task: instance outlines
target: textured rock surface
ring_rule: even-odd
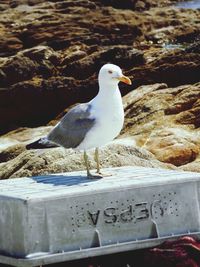
[[[70,149],[67,150],[59,147],[50,149],[25,150],[23,145],[16,145],[11,147],[0,154],[0,158],[4,156],[4,160],[8,162],[0,163],[0,176],[2,179],[38,175],[43,174],[64,172],[76,170],[83,170],[85,169],[82,152],[76,152]],[[100,162],[103,167],[112,167],[128,165],[129,166],[138,166],[167,168],[174,169],[173,165],[161,163],[150,153],[143,149],[134,147],[134,141],[126,140],[117,140],[101,149],[100,154]],[[97,167],[93,158],[94,151],[90,150],[88,154],[91,165],[91,169]],[[12,155],[14,159],[11,159]]]
[[[30,143],[30,140],[36,140],[44,136],[49,132],[52,127],[50,126],[43,126],[45,127],[31,128],[20,128],[16,130],[10,132],[0,137],[0,162],[4,161],[8,161],[9,154],[11,158],[13,158],[12,153],[16,153],[18,152],[20,147],[24,147],[25,150],[25,144]],[[15,150],[15,146],[16,144],[16,148]]]
[[[200,73],[200,54],[197,52],[189,51],[182,49],[176,49],[172,51],[166,51],[166,49],[157,49],[151,48],[145,52],[145,58],[147,62],[143,66],[135,67],[127,73],[133,78],[133,84],[135,87],[140,85],[158,83],[165,83],[169,86],[174,87],[180,85],[194,83],[199,81]]]
[[[200,112],[200,104],[199,100],[200,94],[200,83],[192,85],[186,85],[173,88],[168,88],[166,84],[158,84],[142,86],[131,92],[124,97],[124,101],[126,117],[124,130],[124,135],[131,135],[135,140],[137,145],[146,149],[151,152],[161,161],[171,163],[177,166],[181,166],[199,159],[200,145],[200,132],[199,128],[200,124],[199,118]],[[192,170],[192,165],[190,165],[191,169]],[[194,170],[197,170],[196,166]]]
[[[161,46],[169,42],[193,42],[200,32],[199,10],[184,10],[166,6],[176,1],[157,1],[141,0],[111,1],[97,0],[93,1],[87,0],[43,1],[39,0],[35,1],[28,0],[12,1],[5,0],[0,5],[1,14],[0,20],[0,115],[1,133],[20,127],[44,125],[70,105],[79,102],[87,101],[97,93],[97,87],[96,75],[100,66],[109,61],[120,65],[134,80],[132,89],[140,85],[158,82],[164,82],[171,86],[175,86],[186,83],[197,82],[200,69],[199,65],[200,59],[197,49],[185,51],[180,49],[173,51]],[[122,85],[122,94],[127,93],[127,88]]]

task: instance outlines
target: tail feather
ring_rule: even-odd
[[[43,138],[41,138],[37,140],[36,141],[31,143],[27,145],[26,144],[26,149],[30,150],[31,149],[43,149],[57,147],[59,146],[57,145],[56,144],[51,142],[45,137]]]

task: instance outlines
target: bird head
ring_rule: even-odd
[[[104,65],[103,65],[99,72],[99,82],[102,83],[107,84],[111,84],[115,85],[119,83],[120,81],[129,85],[131,85],[132,84],[130,79],[127,76],[123,75],[121,68],[119,66],[112,64],[106,64]]]

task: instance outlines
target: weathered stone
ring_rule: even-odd
[[[195,10],[184,10],[166,6],[175,1],[158,1],[140,0],[113,1],[94,0],[82,0],[74,1],[70,0],[45,2],[40,0],[34,1],[29,0],[11,1],[5,1],[6,8],[2,7],[3,11],[0,18],[0,55],[5,58],[0,58],[0,88],[0,102],[4,104],[0,107],[0,116],[1,132],[3,133],[21,126],[38,126],[48,122],[70,105],[91,99],[97,92],[97,72],[102,64],[109,62],[119,64],[134,82],[132,87],[120,85],[123,95],[140,85],[164,82],[171,86],[175,86],[186,83],[197,82],[199,74],[199,54],[197,50],[190,49],[186,52],[182,49],[173,52],[160,45],[169,42],[173,42],[183,34],[187,32],[194,42],[194,38],[198,36],[199,28],[199,12]],[[135,10],[147,10],[144,12],[135,12]],[[37,102],[38,109],[34,108]]]
[[[200,150],[199,147],[198,142],[200,142],[200,135],[197,137],[191,133],[182,129],[176,128],[166,128],[153,132],[146,141],[143,147],[154,154],[159,161],[170,163],[176,166],[184,165],[195,160],[199,154]]]
[[[13,178],[17,177],[39,175],[43,174],[64,172],[76,170],[85,170],[83,156],[82,152],[77,152],[70,149],[66,149],[58,147],[58,148],[31,150],[23,152],[13,159],[10,160],[5,163],[0,163],[0,175],[1,179]],[[133,146],[134,142],[129,140],[117,140],[112,143],[104,147],[100,151],[100,162],[103,167],[111,167],[128,165],[131,166],[159,167],[163,168],[167,168],[174,169],[173,165],[161,163],[150,153],[143,149],[139,148]],[[92,150],[88,152],[91,168],[97,167],[93,158],[94,151]],[[12,148],[9,149],[12,151]]]
[[[66,65],[63,70],[64,75],[69,76],[75,77],[77,79],[82,80],[88,78],[98,72],[98,71],[102,65],[111,62],[114,64],[120,65],[123,68],[130,68],[144,63],[144,59],[143,54],[142,52],[132,48],[133,47],[125,46],[113,46],[115,47],[105,49],[98,52],[93,52],[90,56],[81,58],[81,59]]]
[[[14,53],[19,51],[23,48],[23,44],[21,40],[18,38],[14,36],[11,36],[7,35],[7,36],[0,34],[0,56],[8,56],[14,54]]]
[[[178,168],[185,171],[187,171],[200,172],[200,159],[198,158],[197,160],[181,166]]]
[[[18,144],[10,146],[6,149],[5,149],[1,152],[0,153],[0,160],[1,164],[2,162],[6,162],[10,160],[15,158],[16,157],[24,151],[26,150],[26,149],[25,145],[21,144]]]
[[[18,52],[16,56],[12,56],[1,65],[1,72],[5,74],[4,81],[4,85],[6,86],[22,81],[26,81],[32,79],[35,75],[40,75],[46,78],[52,75],[54,70],[54,65],[58,64],[58,53],[54,52],[51,48],[43,46],[39,46],[34,48],[28,49]]]
[[[162,83],[166,83],[170,86],[174,87],[180,85],[190,83],[194,83],[199,81],[200,71],[200,54],[196,53],[189,53],[183,50],[177,50],[168,52],[160,55],[160,51],[154,55],[156,58],[151,60],[147,59],[152,56],[151,51],[147,52],[146,51],[147,63],[142,66],[136,67],[129,71],[128,74],[133,77],[134,81],[134,86],[139,86],[145,84]],[[156,52],[153,49],[152,53]]]
[[[11,131],[8,133],[0,137],[0,158],[5,158],[5,161],[7,161],[6,158],[10,158],[9,157],[9,153],[13,151],[15,154],[15,150],[21,149],[20,148],[20,145],[25,146],[25,144],[29,143],[31,139],[32,140],[35,140],[40,138],[46,135],[52,128],[51,126],[43,126],[45,127],[31,128],[19,128],[16,130]],[[14,145],[17,145],[16,149],[14,147]],[[5,154],[8,155],[8,156],[4,157]],[[19,144],[19,148],[18,146]],[[0,161],[1,163],[1,159]]]
[[[98,0],[101,2],[106,5],[110,5],[114,7],[114,8],[125,9],[140,10],[138,11],[149,9],[150,7],[154,7],[158,5],[157,1],[139,0],[125,0],[121,1],[115,0]],[[159,2],[160,6],[164,6],[169,4],[174,2],[172,1],[166,0],[162,0],[160,1]]]
[[[39,68],[39,65],[35,63],[27,57],[16,56],[8,60],[4,66],[2,66],[2,70],[5,74],[7,78],[6,80],[6,84],[8,85],[16,83],[20,81],[27,80],[31,79],[36,73],[37,68]]]
[[[199,119],[199,107],[200,103],[199,99],[200,91],[200,85],[198,82],[197,84],[180,86],[175,88],[169,88],[164,84],[158,84],[142,86],[126,95],[124,98],[125,114],[126,115],[125,126],[123,132],[125,136],[130,135],[133,137],[137,145],[142,147],[153,153],[158,160],[180,166],[199,160],[199,146],[200,142]]]

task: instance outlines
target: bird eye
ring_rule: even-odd
[[[114,72],[110,70],[109,69],[108,73],[111,74]]]

